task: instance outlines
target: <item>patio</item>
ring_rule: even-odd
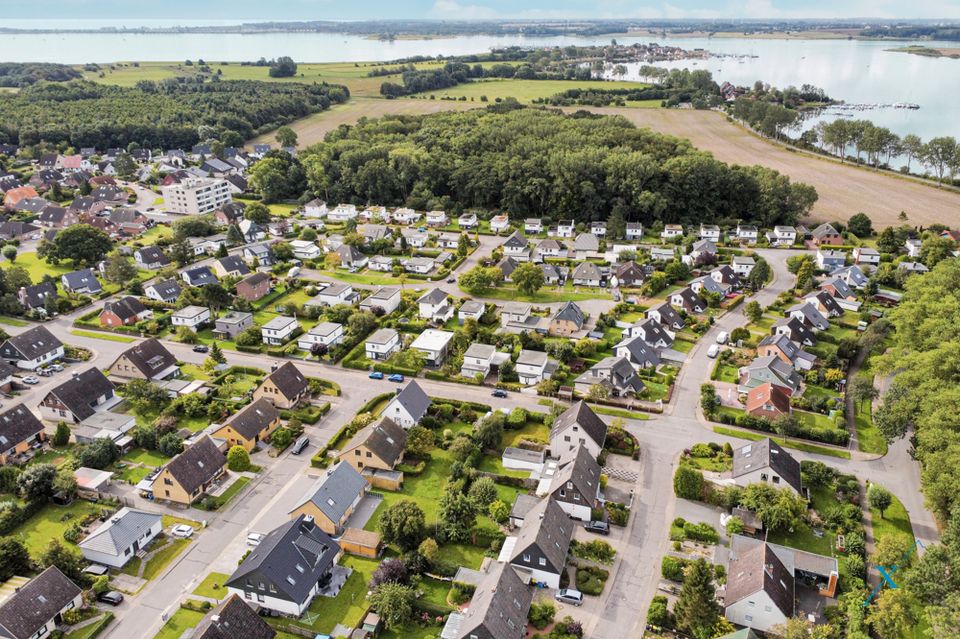
[[[318,590],[318,595],[332,598],[336,597],[340,592],[353,570],[345,566],[334,564],[329,573],[330,577],[329,581]]]

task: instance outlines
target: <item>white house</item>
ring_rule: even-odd
[[[708,224],[701,224],[699,231],[699,240],[708,240],[715,243],[720,241],[721,231],[720,227],[718,225]]]
[[[543,226],[541,218],[526,218],[524,222],[524,233],[537,234],[543,232]]]
[[[448,300],[448,294],[444,291],[438,288],[434,288],[422,296],[417,300],[419,307],[419,317],[439,323],[445,322],[452,317],[454,310],[453,306]]]
[[[304,240],[293,240],[289,242],[289,244],[293,251],[293,256],[300,260],[315,259],[321,256],[321,249],[313,242]]]
[[[394,221],[398,224],[402,224],[407,225],[415,223],[420,219],[421,215],[412,209],[408,208],[399,208],[394,211],[392,216]]]
[[[525,325],[530,317],[532,309],[532,305],[528,303],[518,302],[508,302],[503,305],[500,313],[501,325],[505,327],[512,324]]]
[[[678,224],[666,224],[664,228],[660,235],[662,239],[669,239],[681,237],[683,236],[683,226]]]
[[[381,415],[388,418],[401,427],[408,429],[417,424],[426,415],[432,400],[422,389],[416,381],[412,380],[386,405]]]
[[[522,349],[519,354],[515,367],[518,376],[521,384],[528,385],[534,385],[549,378],[556,369],[556,362],[551,361],[545,352]]]
[[[261,333],[264,344],[273,345],[280,345],[285,344],[299,327],[297,320],[293,317],[283,316],[279,316],[272,319],[261,327]]]
[[[825,249],[818,249],[816,256],[816,261],[817,265],[820,270],[830,271],[845,266],[846,254],[841,251]]]
[[[458,218],[458,225],[461,229],[466,230],[474,229],[478,224],[478,220],[475,213],[463,213]]]
[[[173,326],[186,326],[192,329],[196,329],[199,326],[210,321],[211,317],[210,308],[191,305],[172,313],[171,322]]]
[[[477,321],[480,321],[486,309],[486,305],[482,302],[471,300],[467,300],[462,304],[458,310],[458,319],[461,324],[465,322],[468,319],[473,319]]]
[[[361,310],[371,311],[375,308],[382,308],[386,316],[393,312],[399,307],[401,299],[400,287],[392,286],[382,286],[375,291],[360,303]]]
[[[734,256],[732,259],[732,266],[735,273],[741,278],[746,277],[750,274],[755,266],[755,261],[753,257],[739,256]]]
[[[321,344],[325,346],[330,347],[342,341],[344,333],[342,325],[334,322],[321,322],[302,335],[298,339],[298,349],[309,351],[315,344]]]
[[[427,329],[418,335],[410,347],[423,353],[426,359],[426,365],[433,367],[438,367],[442,365],[447,355],[450,341],[454,338],[454,333],[447,331],[431,329]]]
[[[590,223],[590,233],[598,237],[605,237],[607,232],[607,227],[606,222],[602,221],[595,221]]]
[[[432,211],[428,211],[425,216],[425,221],[427,226],[438,227],[446,226],[449,222],[449,218],[445,211],[437,210]]]
[[[351,304],[356,295],[351,285],[335,283],[323,288],[308,304],[315,305],[332,306],[343,303]]]
[[[772,232],[767,232],[767,238],[771,245],[778,246],[791,246],[796,242],[797,236],[797,230],[792,226],[776,225]]]
[[[388,359],[392,354],[400,349],[400,343],[399,334],[396,330],[388,328],[381,328],[368,337],[365,343],[365,352],[367,359],[378,361]]]
[[[747,486],[754,483],[767,483],[777,488],[788,488],[798,494],[803,494],[800,463],[793,458],[789,453],[770,438],[752,442],[734,449],[732,477],[737,486]]]
[[[303,216],[311,218],[319,218],[321,219],[326,217],[328,213],[328,209],[326,203],[318,199],[314,199],[305,205],[303,211]]]
[[[34,370],[45,364],[63,357],[65,353],[65,348],[62,342],[56,337],[44,326],[40,325],[17,335],[12,336],[0,346],[0,354],[3,360],[22,369]]]
[[[431,272],[436,265],[434,259],[427,257],[421,257],[417,256],[402,260],[401,262],[405,271],[420,274],[426,274]]]
[[[526,261],[529,259],[530,249],[528,240],[518,231],[514,231],[504,242],[502,245],[504,255],[515,259],[519,261]]]
[[[599,254],[599,240],[597,236],[589,233],[581,233],[574,239],[573,248],[577,260],[585,260],[592,257],[597,257]]]
[[[367,267],[371,270],[382,272],[391,272],[393,267],[393,258],[381,255],[376,255],[371,257],[368,261]]]
[[[643,225],[640,223],[627,223],[625,236],[627,240],[641,240],[643,236]]]
[[[922,246],[922,240],[913,238],[908,238],[905,242],[905,247],[907,251],[908,256],[912,258],[918,258],[920,254],[920,250]]]
[[[758,230],[756,226],[750,225],[737,225],[735,238],[741,242],[752,244],[756,243],[758,236]]]
[[[327,216],[327,220],[330,222],[337,222],[342,223],[357,218],[358,212],[356,206],[352,204],[340,204],[333,209],[328,211]]]
[[[390,223],[392,220],[392,216],[384,206],[370,206],[359,214],[360,218],[368,222],[376,220],[386,223]]]
[[[118,569],[122,567],[139,552],[147,547],[150,543],[163,530],[162,515],[124,507],[99,526],[79,544],[82,555],[88,561]]]
[[[472,343],[464,353],[460,375],[464,377],[472,378],[480,373],[484,378],[490,373],[492,366],[499,366],[510,359],[509,353],[497,352],[495,346],[477,343]]]
[[[853,250],[853,259],[856,264],[878,265],[880,261],[880,253],[876,249],[865,247],[855,247]]]
[[[671,248],[654,247],[650,249],[651,260],[654,261],[667,262],[672,261],[675,257],[675,251]]]
[[[498,234],[509,229],[509,215],[496,215],[490,221],[490,230]]]

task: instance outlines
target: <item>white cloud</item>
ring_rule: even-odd
[[[499,17],[497,12],[489,7],[473,4],[463,5],[454,0],[436,0],[434,4],[429,11],[430,17],[438,18],[467,20],[480,19],[490,19]]]

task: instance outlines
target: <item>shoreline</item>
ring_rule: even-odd
[[[908,46],[886,49],[884,51],[904,53],[932,58],[937,58],[960,59],[960,46],[954,47],[929,47],[921,45]]]

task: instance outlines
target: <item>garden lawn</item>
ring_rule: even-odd
[[[111,333],[75,329],[70,331],[72,335],[94,339],[98,339],[108,341],[124,343],[130,343],[135,341],[135,338],[125,336],[117,334]]]
[[[590,404],[590,408],[596,413],[599,414],[627,419],[642,420],[648,420],[650,416],[645,413],[616,408],[605,406]],[[645,380],[643,380],[646,385],[655,384],[653,385],[664,386]]]
[[[17,327],[21,327],[28,326],[29,322],[14,318],[4,316],[0,316],[0,324],[2,324]]]
[[[154,639],[179,639],[188,630],[196,627],[204,617],[204,613],[196,611],[180,608],[166,623],[159,632],[155,635]]]
[[[437,522],[439,503],[439,498],[443,493],[449,474],[449,467],[452,461],[448,452],[439,448],[435,448],[430,453],[431,459],[425,466],[424,470],[419,476],[407,475],[404,480],[404,489],[400,492],[376,491],[383,496],[383,500],[365,526],[365,529],[379,532],[379,513],[390,506],[402,500],[411,500],[418,504],[424,512],[426,523],[429,527]]]
[[[864,452],[885,455],[888,450],[888,445],[886,439],[877,427],[873,423],[871,402],[868,401],[863,403],[855,402],[855,425],[857,436],[857,440],[859,449]]]
[[[89,639],[96,636],[106,626],[113,620],[113,613],[108,612],[105,614],[101,615],[98,621],[89,624],[77,630],[75,630],[64,635],[64,639]]]
[[[184,550],[191,541],[187,539],[174,539],[170,544],[158,551],[148,559],[147,563],[144,569],[142,577],[147,580],[152,579],[158,575],[168,566],[170,562]]]
[[[443,626],[435,626],[429,625],[425,627],[421,627],[413,623],[408,623],[401,628],[383,631],[379,634],[380,639],[433,639],[438,636]]]
[[[835,449],[799,441],[795,439],[791,439],[784,442],[781,438],[776,438],[777,443],[784,447],[810,453],[847,459],[851,458],[850,453],[845,450]],[[772,436],[772,434],[768,434],[743,430],[721,426],[714,426],[713,431],[718,434],[744,439],[752,441],[757,441]]]
[[[873,534],[875,541],[879,541],[882,537],[893,535],[902,535],[910,538],[914,537],[910,518],[903,504],[893,493],[890,505],[881,517],[880,511],[871,507]]]
[[[52,265],[39,258],[35,252],[19,253],[15,261],[11,266],[19,266],[26,269],[34,283],[40,282],[45,275],[49,275],[59,280],[61,275],[77,270],[68,262],[61,263],[57,265]]]
[[[241,476],[236,479],[222,494],[214,498],[217,504],[215,509],[218,510],[222,508],[230,502],[251,480],[247,477]]]
[[[210,572],[191,594],[218,600],[225,599],[228,593],[224,585],[230,576],[224,573]],[[219,588],[214,589],[214,584],[218,584]]]
[[[501,459],[489,455],[485,455],[478,466],[478,470],[485,472],[511,477],[524,478],[529,477],[531,471],[514,470],[504,468]]]
[[[837,429],[837,425],[828,416],[821,414],[799,410],[795,410],[793,413],[801,425],[823,429]]]
[[[661,400],[666,398],[669,390],[669,386],[663,383],[642,379],[645,386],[644,390],[641,392],[641,396],[644,400],[651,401]],[[645,415],[644,417],[630,417],[634,419],[648,419]]]
[[[739,371],[737,367],[721,363],[718,367],[716,379],[718,381],[735,384],[739,383]]]
[[[15,529],[10,535],[19,539],[24,543],[33,558],[37,559],[46,549],[52,539],[58,539],[68,546],[74,545],[64,540],[63,534],[75,522],[79,522],[89,514],[99,514],[102,507],[92,502],[78,499],[67,506],[62,506],[50,503],[23,524]]]
[[[549,439],[550,429],[545,424],[529,421],[522,428],[513,430],[509,429],[505,429],[501,439],[500,446],[501,450],[510,447],[516,447],[521,440],[526,439],[538,441],[546,443]]]
[[[449,544],[440,546],[437,559],[453,565],[475,569],[479,569],[483,559],[485,550],[479,547],[469,545],[457,544]]]
[[[825,399],[838,398],[840,394],[836,391],[820,386],[812,384],[806,384],[804,389],[803,396],[809,398],[819,397]]]
[[[132,485],[136,485],[152,472],[152,469],[140,466],[128,466],[121,471],[114,474],[114,479],[119,481],[128,483]]]
[[[149,451],[145,449],[134,449],[121,457],[121,461],[133,464],[140,464],[152,468],[156,468],[166,463],[169,458],[161,454],[157,451]]]
[[[674,341],[674,342],[671,348],[679,352],[683,353],[687,353],[691,351],[695,344],[696,343],[686,340],[678,339]]]
[[[321,634],[330,634],[335,626],[339,623],[351,628],[356,626],[361,620],[367,609],[366,596],[369,581],[380,560],[360,558],[346,555],[341,564],[353,569],[336,598],[319,596],[315,597],[309,608],[309,613],[317,616],[313,624],[307,624],[301,621],[293,622],[297,625]],[[267,618],[274,625],[286,625],[285,620],[274,618]]]
[[[196,529],[200,529],[202,527],[201,523],[190,519],[169,515],[163,515],[162,520],[162,527],[167,528],[179,524],[185,524],[191,526]]]

